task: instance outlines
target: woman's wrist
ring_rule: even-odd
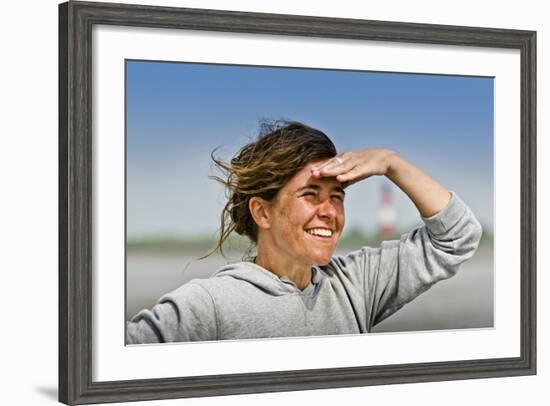
[[[395,153],[388,157],[388,168],[386,176],[406,194],[410,198],[417,208],[422,216],[429,217],[437,213],[447,206],[451,196],[450,192],[436,181],[420,169],[409,162],[398,154]]]
[[[385,176],[392,180],[395,176],[400,167],[401,167],[404,160],[397,152],[390,150],[386,150],[387,154],[385,161],[386,161],[386,167]]]

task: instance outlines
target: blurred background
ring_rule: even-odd
[[[472,209],[484,227],[484,234],[479,250],[455,277],[436,285],[375,328],[375,332],[388,332],[493,327],[493,78],[480,77],[352,71],[139,61],[126,61],[126,186],[127,261],[126,276],[126,317],[130,318],[143,308],[151,308],[161,296],[193,278],[207,278],[225,263],[240,261],[248,248],[247,242],[235,235],[229,242],[224,258],[218,253],[199,261],[215,245],[225,196],[223,188],[208,176],[217,174],[209,157],[214,148],[221,147],[216,155],[228,160],[245,144],[256,137],[261,119],[288,119],[300,121],[325,132],[334,142],[339,152],[360,148],[381,147],[395,150],[460,196]],[[375,177],[351,186],[346,195],[346,226],[337,253],[342,254],[364,245],[377,246],[382,240],[393,239],[423,224],[415,207],[401,191],[385,178]]]

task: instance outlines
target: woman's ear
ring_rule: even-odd
[[[249,210],[254,220],[258,227],[258,228],[265,229],[270,228],[269,203],[261,197],[255,196],[250,198],[248,204]]]

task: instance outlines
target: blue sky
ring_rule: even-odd
[[[215,146],[222,146],[221,156],[228,159],[257,133],[259,120],[284,118],[301,121],[328,134],[340,152],[357,148],[382,147],[395,150],[462,197],[486,227],[493,226],[493,78],[349,71],[136,61],[127,61],[126,97],[127,125],[127,225],[129,238],[159,235],[185,236],[215,233],[224,199],[223,189],[207,176],[213,173],[209,156]],[[373,178],[350,187],[346,200],[346,229],[357,228],[372,232],[376,229],[379,191],[386,178]],[[394,187],[392,191],[398,217],[397,227],[403,230],[420,223],[418,214],[405,195]]]

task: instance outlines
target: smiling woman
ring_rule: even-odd
[[[345,192],[335,177],[317,178],[312,177],[312,170],[318,162],[309,164],[294,175],[280,191],[271,203],[256,196],[250,199],[249,208],[258,227],[259,233],[256,263],[281,277],[285,276],[295,283],[299,289],[305,288],[311,279],[312,265],[325,265],[329,263],[343,229],[345,220],[343,200]]]
[[[212,156],[224,176],[216,177],[227,189],[229,199],[222,212],[220,238],[214,250],[220,249],[232,231],[247,237],[256,248],[257,255],[251,259],[223,267],[207,280],[193,280],[161,298],[152,310],[142,310],[127,325],[126,343],[189,341],[367,333],[374,326],[439,281],[454,276],[461,263],[473,256],[481,237],[481,228],[471,211],[459,198],[392,150],[368,149],[337,153],[332,141],[322,132],[297,122],[278,122],[263,126],[259,137],[242,148],[228,164]],[[417,208],[425,224],[396,240],[383,242],[379,248],[361,247],[345,256],[333,256],[345,223],[344,188],[375,175],[388,177],[410,198]]]

